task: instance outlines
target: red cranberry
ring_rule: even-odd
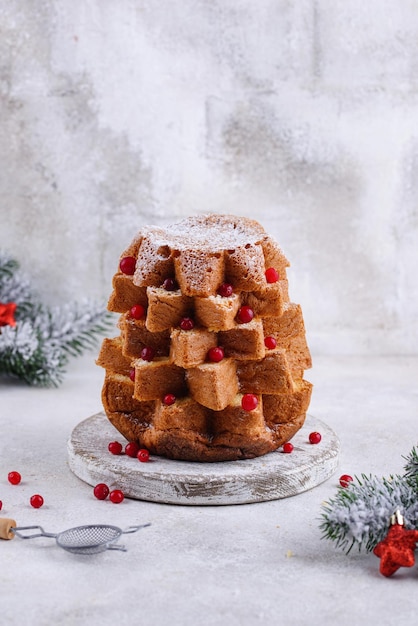
[[[162,285],[165,290],[170,291],[174,291],[178,289],[178,284],[174,278],[166,278],[163,283]]]
[[[209,350],[207,354],[208,360],[211,362],[221,362],[224,357],[224,351],[222,347],[214,347],[210,349]]]
[[[242,408],[246,411],[251,411],[255,409],[258,405],[258,399],[256,395],[254,394],[248,393],[243,395],[241,403]]]
[[[121,503],[124,499],[124,495],[122,491],[117,489],[112,491],[111,491],[109,495],[109,498],[111,502],[117,504]]]
[[[110,453],[114,455],[118,455],[122,453],[122,445],[121,443],[117,441],[113,441],[108,444],[108,449]]]
[[[231,284],[227,283],[223,283],[218,289],[217,293],[221,296],[224,297],[230,297],[233,293],[233,287]]]
[[[30,497],[30,503],[32,507],[37,509],[42,507],[44,503],[44,500],[42,496],[38,494],[36,494]]]
[[[150,361],[149,362],[153,360],[155,355],[155,352],[153,348],[149,346],[145,347],[141,350],[141,358],[146,361]]]
[[[283,444],[283,452],[287,454],[292,452],[294,448],[293,444],[289,442],[285,442],[287,443]]]
[[[98,483],[94,488],[93,492],[95,497],[100,500],[104,500],[108,497],[109,493],[109,487],[104,483]]]
[[[272,336],[266,336],[264,340],[265,347],[268,349],[275,349],[277,345],[277,343],[276,339]]]
[[[127,257],[122,258],[119,265],[121,272],[127,275],[133,275],[135,271],[136,264],[136,260],[135,258],[131,256],[127,256]]]
[[[279,279],[279,275],[276,269],[272,267],[269,267],[265,272],[266,281],[269,283],[274,283],[278,281]]]
[[[140,449],[137,454],[137,457],[140,462],[148,462],[150,457],[149,451],[146,449]]]
[[[131,368],[129,371],[129,377],[132,382],[136,381],[135,380],[135,375],[136,373],[134,368]]]
[[[1,510],[3,505],[2,501],[0,501],[0,510]]]
[[[139,447],[135,442],[129,442],[125,447],[125,454],[133,458],[136,457],[137,453],[138,453]]]
[[[180,323],[180,328],[185,331],[188,331],[193,329],[194,327],[194,322],[192,318],[188,317],[183,317]]]
[[[244,305],[239,310],[237,316],[239,323],[246,323],[251,322],[251,321],[254,317],[254,312],[251,308],[251,307]]]
[[[164,396],[162,401],[165,405],[169,406],[175,403],[176,399],[176,397],[174,394],[170,394],[170,393]]]
[[[11,484],[16,485],[20,483],[21,481],[21,477],[20,473],[16,471],[13,471],[8,474],[8,480]]]
[[[318,432],[311,432],[309,435],[309,442],[312,444],[317,444],[321,441],[322,437],[320,433]]]
[[[133,319],[140,320],[144,315],[145,311],[145,307],[140,304],[135,304],[137,305],[132,306],[130,310],[130,315]]]
[[[353,479],[350,475],[345,474],[340,477],[339,482],[341,486],[341,487],[346,488]]]

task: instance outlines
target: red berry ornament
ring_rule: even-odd
[[[340,477],[339,482],[341,486],[341,487],[346,488],[353,479],[350,475],[345,474]]]
[[[137,454],[137,457],[140,462],[148,462],[150,457],[149,451],[145,449],[140,449]]]
[[[151,361],[154,359],[155,353],[154,349],[152,347],[146,346],[148,347],[144,347],[141,351],[141,358],[146,361]]]
[[[312,444],[317,444],[321,441],[322,437],[320,433],[315,431],[316,432],[311,432],[309,435],[309,442]]]
[[[119,265],[121,272],[127,275],[133,275],[135,271],[136,264],[136,260],[134,257],[128,256],[123,258],[122,258]]]
[[[130,310],[130,315],[133,319],[140,320],[144,315],[145,311],[145,307],[139,304],[135,304],[137,305],[132,306]]]
[[[113,441],[108,444],[108,449],[110,453],[114,455],[118,455],[122,453],[122,445],[121,443],[117,441]]]
[[[193,329],[194,327],[194,320],[189,317],[185,317],[181,320],[180,324],[180,328],[185,331],[188,331]]]
[[[125,453],[129,456],[133,458],[135,458],[138,452],[139,448],[139,446],[134,442],[129,442],[125,447]]]
[[[258,405],[258,399],[256,395],[254,394],[249,393],[243,395],[241,403],[242,408],[246,411],[251,411],[255,409]]]
[[[231,284],[227,283],[223,283],[218,289],[218,294],[223,297],[230,297],[233,293],[233,287]]]
[[[276,269],[272,267],[270,267],[265,271],[266,281],[269,283],[274,283],[278,281],[279,279],[279,275]]]
[[[44,500],[42,496],[38,494],[34,494],[30,499],[30,503],[32,507],[37,509],[42,507],[44,503]]]
[[[162,403],[168,406],[173,405],[176,400],[176,396],[173,394],[166,394],[163,398]]]
[[[221,361],[224,357],[224,351],[222,347],[214,347],[209,350],[207,355],[210,362],[214,362],[216,363]]]
[[[173,278],[169,278],[165,279],[162,286],[165,289],[168,291],[174,291],[178,289],[178,285],[175,279]]]
[[[109,497],[112,503],[118,504],[122,502],[124,499],[124,495],[122,491],[117,489],[110,492]]]
[[[266,336],[264,340],[265,347],[268,349],[274,349],[277,347],[277,343],[276,339],[272,336]]]
[[[292,452],[294,448],[293,444],[289,442],[283,444],[283,452],[288,454]]]
[[[95,497],[100,500],[104,500],[108,497],[109,493],[109,487],[104,483],[98,483],[94,488],[93,492]]]
[[[245,305],[240,308],[238,312],[237,317],[239,323],[249,323],[254,317],[254,312],[251,308],[251,307]]]
[[[16,485],[20,483],[21,481],[21,477],[20,473],[16,471],[13,471],[8,474],[8,480],[12,485]]]

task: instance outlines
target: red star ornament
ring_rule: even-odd
[[[418,539],[418,530],[406,530],[402,524],[395,523],[389,529],[386,538],[377,544],[373,551],[375,555],[380,558],[380,573],[388,578],[397,571],[400,567],[410,567],[414,565],[415,561],[415,557],[414,553]]]
[[[12,302],[6,304],[0,302],[0,327],[3,326],[9,325],[13,327],[16,326],[16,321],[14,317],[15,312],[17,307],[16,303]]]

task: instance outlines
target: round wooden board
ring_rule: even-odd
[[[116,439],[123,441],[122,436],[116,431],[102,411],[86,419],[75,427],[68,442],[69,466],[76,476],[92,486],[104,481],[110,487],[122,489],[127,497],[160,503],[188,505],[225,505],[251,503],[285,498],[308,490],[327,480],[337,468],[340,447],[338,438],[331,428],[320,420],[308,415],[303,428],[291,439],[295,449],[289,455],[279,450],[254,459],[217,463],[198,463],[172,460],[154,456],[146,464],[124,455],[114,456],[109,453],[107,447],[109,442]],[[311,431],[319,431],[322,436],[321,442],[315,446],[309,443],[308,436]]]

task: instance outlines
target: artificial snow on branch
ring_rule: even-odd
[[[359,550],[363,548],[370,552],[384,538],[388,530],[391,516],[398,510],[402,515],[404,519],[405,528],[418,530],[418,452],[415,446],[406,458],[405,474],[380,478],[364,475],[352,481],[345,487],[339,488],[335,497],[323,505],[322,518],[320,526],[324,537],[332,540],[348,553],[356,544]]]
[[[17,261],[4,253],[0,253],[0,376],[7,376],[20,379],[31,385],[46,386],[56,386],[62,381],[69,358],[80,354],[95,345],[97,337],[108,330],[110,322],[110,315],[103,306],[89,300],[76,303],[68,303],[61,307],[47,307],[40,303],[31,289],[29,279],[21,272]]]

